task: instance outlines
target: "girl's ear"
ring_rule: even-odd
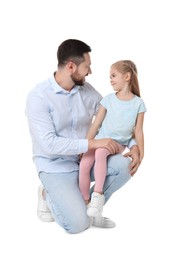
[[[125,80],[128,81],[129,81],[131,77],[131,73],[129,72],[127,72],[125,76]]]

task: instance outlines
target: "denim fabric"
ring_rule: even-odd
[[[86,213],[86,206],[79,189],[78,180],[78,171],[74,171],[72,172],[52,173],[40,172],[39,176],[44,186],[47,193],[46,199],[49,207],[51,211],[56,222],[68,232],[71,233],[78,233],[88,228],[90,224],[90,220]],[[113,193],[124,185],[131,177],[128,171],[128,167],[130,163],[130,159],[124,157],[120,154],[116,155],[110,156],[108,160],[108,170],[104,187],[104,192],[106,203]],[[94,181],[93,168],[91,174],[91,181]],[[92,187],[91,190],[92,193]]]

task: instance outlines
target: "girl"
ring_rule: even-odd
[[[138,81],[136,65],[131,60],[122,60],[113,64],[110,69],[110,82],[115,92],[108,95],[102,99],[100,108],[96,117],[87,135],[88,139],[110,138],[115,140],[118,149],[117,153],[122,153],[128,144],[134,133],[135,137],[140,153],[140,162],[142,161],[144,154],[144,142],[143,127],[144,113],[146,110],[144,102],[140,97],[140,93]],[[84,199],[88,207],[87,212],[88,216],[95,217],[101,214],[105,200],[103,192],[103,188],[106,175],[107,163],[107,158],[111,153],[106,148],[101,148],[89,151],[83,155],[80,163],[79,182],[79,186]],[[93,165],[94,163],[94,172],[95,182],[94,191],[91,197],[91,202],[89,193],[90,185],[90,171]]]

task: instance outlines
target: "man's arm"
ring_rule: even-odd
[[[31,135],[34,141],[38,148],[39,152],[43,157],[43,155],[50,158],[57,158],[57,155],[76,155],[81,153],[85,153],[88,149],[88,140],[83,138],[84,139],[74,139],[66,137],[58,136],[56,132],[53,120],[50,113],[50,108],[48,102],[43,98],[37,94],[33,94],[27,98],[26,110],[26,114]]]
[[[119,149],[117,144],[113,139],[109,138],[106,138],[102,139],[94,139],[88,140],[88,150],[100,148],[104,148],[110,151],[111,154],[115,154],[119,152]]]

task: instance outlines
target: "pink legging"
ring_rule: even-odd
[[[79,178],[79,185],[81,192],[83,196],[86,201],[90,199],[89,191],[90,187],[90,171],[95,161],[94,169],[95,183],[94,191],[97,192],[102,192],[103,190],[103,186],[105,181],[107,170],[107,158],[110,154],[109,150],[108,150],[104,148],[99,148],[95,150],[91,150],[87,152],[83,155],[80,163]],[[119,144],[118,143],[119,149],[119,153],[121,153],[124,151],[125,147]]]

